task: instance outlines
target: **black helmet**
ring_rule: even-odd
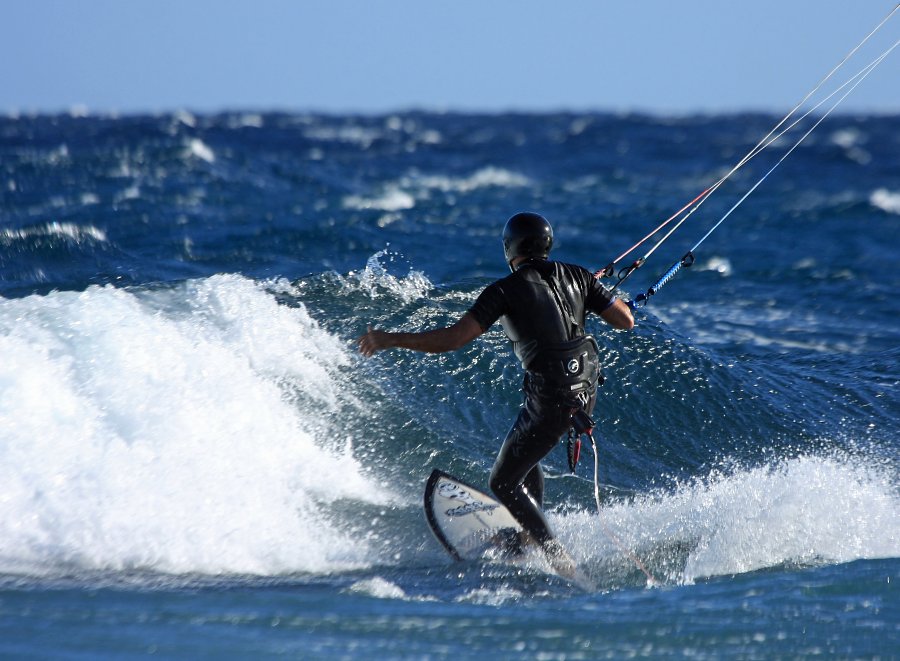
[[[551,225],[544,217],[536,213],[528,212],[522,212],[514,215],[507,221],[503,234],[503,243],[506,261],[512,271],[511,261],[517,257],[532,257],[547,258],[553,243],[553,233]]]

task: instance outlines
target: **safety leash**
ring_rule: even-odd
[[[581,445],[581,437],[586,436],[590,442],[594,458],[594,495],[600,527],[604,534],[609,538],[622,554],[629,558],[646,577],[648,588],[659,584],[642,562],[606,525],[603,519],[599,487],[599,455],[596,442],[593,434],[594,422],[583,409],[579,408],[572,414],[572,426],[569,430],[567,448],[567,454],[570,472],[574,474],[580,457]]]
[[[594,497],[597,508],[598,518],[601,529],[604,533],[622,553],[628,557],[646,577],[648,582],[648,587],[653,587],[660,584],[636,555],[628,548],[621,541],[606,525],[603,519],[599,488],[599,455],[593,434],[589,434],[594,458]]]

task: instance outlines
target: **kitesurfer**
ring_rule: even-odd
[[[583,412],[589,416],[595,404],[597,384],[601,377],[597,345],[593,337],[585,333],[585,316],[590,310],[616,329],[631,329],[635,323],[630,309],[583,267],[547,259],[554,241],[551,224],[538,213],[522,212],[509,218],[502,233],[505,258],[512,273],[485,288],[470,309],[454,325],[429,331],[406,333],[370,329],[357,340],[359,351],[367,357],[381,350],[395,347],[437,354],[458,349],[485,332],[498,319],[525,371],[523,405],[500,450],[490,476],[490,488],[521,525],[528,536],[522,541],[539,543],[551,560],[567,555],[556,540],[542,510],[544,483],[540,462],[573,425],[573,415]]]

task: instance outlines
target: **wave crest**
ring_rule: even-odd
[[[354,524],[328,512],[343,498],[384,505],[396,496],[366,475],[340,425],[335,421],[349,405],[342,386],[349,357],[340,341],[320,328],[303,307],[279,305],[269,288],[284,289],[287,283],[263,285],[238,276],[219,276],[169,289],[130,291],[104,286],[0,302],[0,463],[0,572],[45,575],[72,570],[135,569],[174,573],[243,573],[267,575],[300,571],[324,572],[367,565],[369,543],[345,532]]]

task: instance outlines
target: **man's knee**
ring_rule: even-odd
[[[489,486],[491,490],[501,501],[505,499],[506,496],[512,493],[513,487],[507,479],[505,479],[501,471],[495,466],[490,475],[489,480]]]

